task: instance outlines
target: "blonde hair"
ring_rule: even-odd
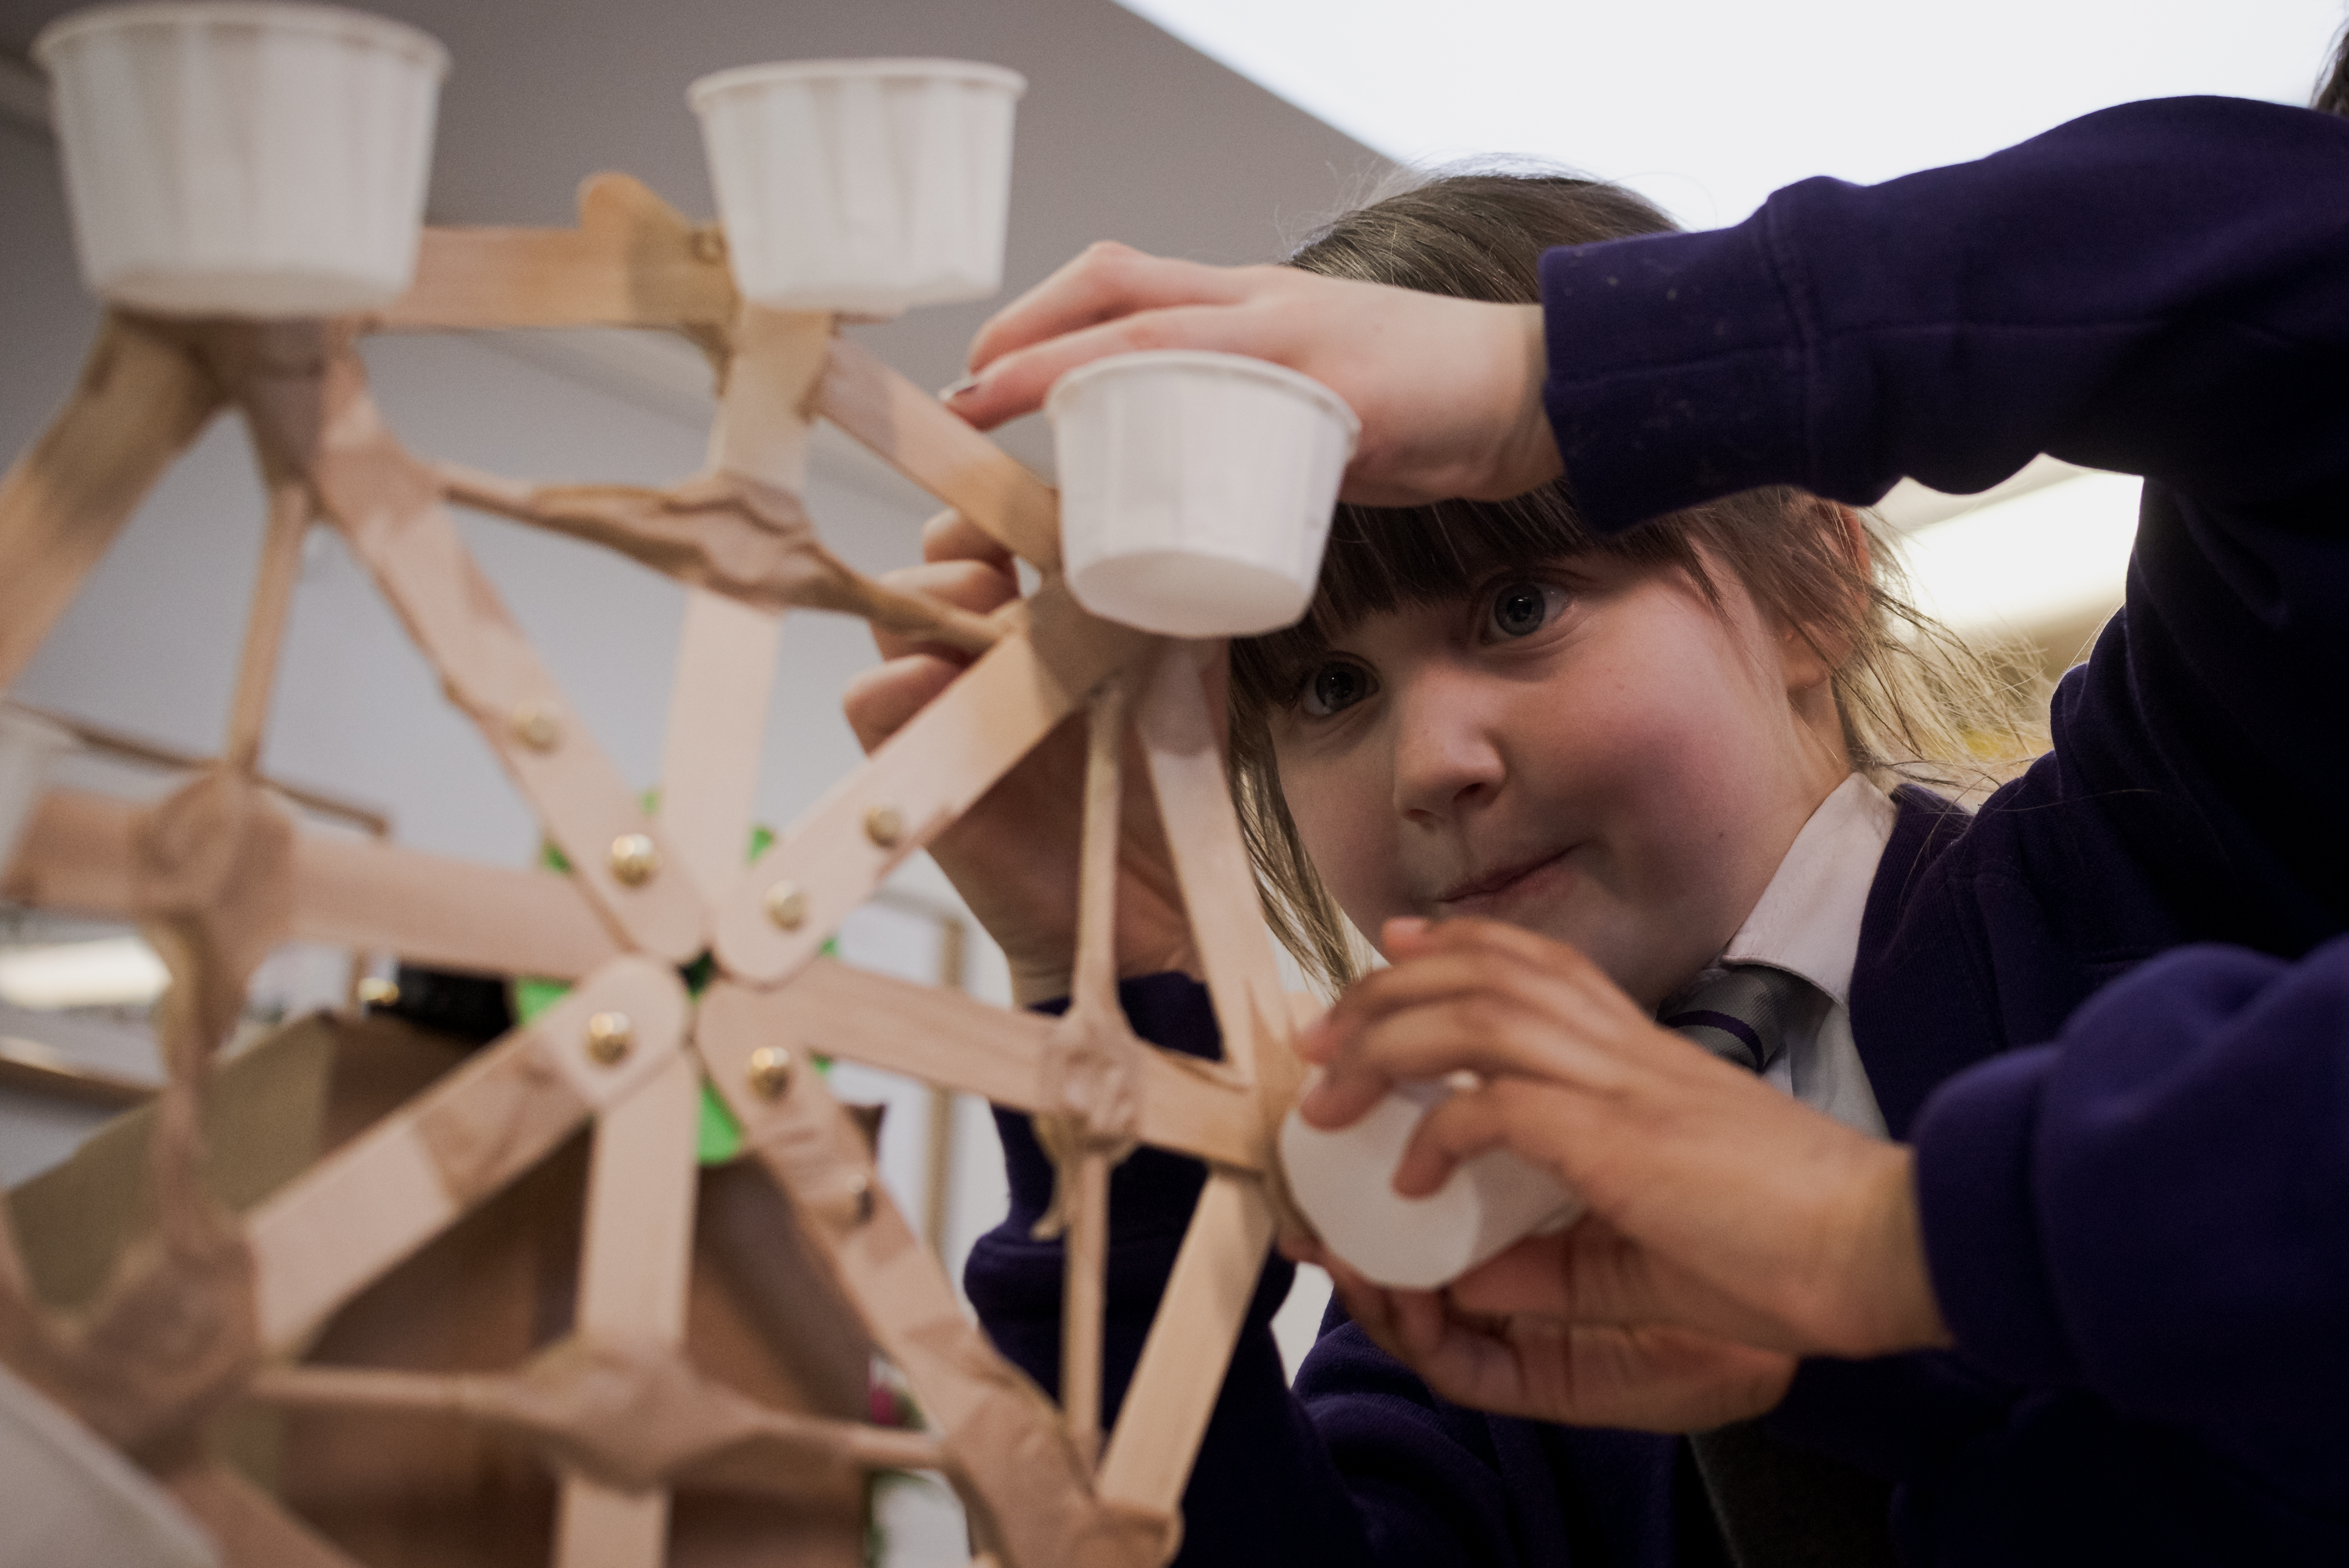
[[[1578,554],[1598,554],[1647,568],[1684,572],[1717,606],[1721,600],[1708,561],[1733,574],[1773,624],[1795,630],[1834,665],[1833,687],[1851,764],[1883,787],[1915,781],[1966,797],[1980,794],[2044,750],[2043,678],[2013,650],[1974,648],[1914,608],[1889,533],[1879,521],[1785,486],[1753,490],[1659,518],[1624,534],[1601,538],[1583,526],[1564,481],[1502,503],[1452,501],[1405,509],[1339,507],[1314,604],[1296,627],[1234,644],[1230,705],[1232,787],[1268,924],[1311,979],[1335,991],[1361,974],[1369,954],[1307,857],[1281,788],[1269,721],[1332,640],[1369,615],[1461,596],[1495,570]],[[1474,173],[1437,178],[1341,217],[1289,258],[1301,269],[1472,298],[1526,304],[1539,300],[1537,257],[1547,248],[1671,230],[1670,221],[1639,196],[1612,186],[1556,173]]]

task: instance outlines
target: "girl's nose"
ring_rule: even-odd
[[[1394,782],[1396,809],[1406,817],[1434,820],[1480,803],[1497,792],[1506,778],[1506,760],[1488,703],[1470,673],[1439,668],[1414,673],[1404,690],[1391,698],[1394,727]]]

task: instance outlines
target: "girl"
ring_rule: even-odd
[[[1449,227],[1373,208],[1285,269],[1208,269],[1101,246],[988,325],[956,407],[982,425],[1030,409],[1065,368],[1132,346],[1223,347],[1280,360],[1334,387],[1364,420],[1348,499],[1416,512],[1349,514],[1308,624],[1236,655],[1233,755],[1278,921],[1329,975],[1344,975],[1339,910],[1394,963],[1348,991],[1306,1047],[1328,1070],[1306,1113],[1340,1125],[1395,1080],[1473,1069],[1484,1084],[1431,1116],[1397,1185],[1424,1191],[1466,1153],[1504,1142],[1584,1193],[1591,1217],[1433,1295],[1381,1294],[1333,1268],[1354,1323],[1329,1328],[1288,1395],[1262,1334],[1237,1356],[1185,1508],[1193,1560],[1695,1562],[1881,1561],[1886,1530],[1915,1563],[2341,1561],[2349,1532],[2349,946],[2339,747],[2319,705],[2349,673],[2338,603],[2349,570],[2333,514],[2349,460],[2340,377],[2319,374],[2349,338],[2349,125],[2268,106],[2202,98],[2107,110],[1981,162],[1860,190],[1820,180],[1788,189],[1735,230],[1671,235],[1619,194],[1586,197],[1570,235],[1511,211],[1458,239],[1491,281],[1413,272]],[[2039,450],[2149,477],[2126,609],[2055,694],[2053,750],[1969,816],[1930,792],[1869,782],[1934,748],[1897,668],[1865,531],[1849,511],[1908,473],[1947,490],[1982,489]],[[1066,967],[1070,913],[1022,876],[1066,832],[1069,758],[1044,754],[939,850],[1038,999]],[[1056,1343],[1057,1250],[1023,1240],[1049,1179],[1021,1129],[1007,1127],[1015,1212],[972,1260],[970,1293],[1006,1350],[1049,1382]],[[1808,982],[1766,1084],[1656,1024],[1656,1007],[1721,964],[1762,964]],[[1122,940],[1135,1027],[1168,1045],[1212,1044],[1159,857],[1136,832]],[[1129,1367],[1196,1181],[1174,1160],[1138,1155],[1113,1196],[1112,1352]],[[953,676],[938,659],[896,648],[850,704],[874,739]],[[925,581],[983,607],[1009,592],[999,564],[942,530]]]

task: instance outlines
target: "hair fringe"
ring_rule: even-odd
[[[1917,608],[1889,531],[1880,520],[1784,486],[1748,491],[1658,519],[1619,537],[1589,534],[1562,482],[1500,503],[1455,501],[1406,509],[1338,508],[1314,603],[1299,625],[1232,645],[1230,784],[1267,923],[1310,979],[1334,993],[1360,975],[1373,955],[1367,939],[1341,913],[1307,854],[1281,788],[1268,717],[1292,696],[1303,662],[1366,615],[1455,596],[1495,569],[1588,552],[1687,574],[1717,607],[1722,600],[1708,562],[1732,574],[1775,623],[1797,629],[1833,668],[1833,688],[1851,765],[1883,789],[1916,782],[1974,800],[2017,773],[2046,748],[2044,676],[2019,646],[1973,645]],[[1483,160],[1437,170],[1396,170],[1381,181],[1382,194],[1319,227],[1288,263],[1329,274],[1510,304],[1539,300],[1538,255],[1547,248],[1672,230],[1671,220],[1636,193],[1544,165]]]

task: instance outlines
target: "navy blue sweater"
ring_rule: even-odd
[[[1555,251],[1544,259],[1548,413],[1584,516],[1607,531],[1732,491],[1777,483],[1866,504],[1905,474],[1948,491],[1984,489],[2039,451],[2148,479],[2123,611],[2054,696],[2054,750],[1969,818],[1909,789],[1869,900],[1851,994],[1854,1035],[1893,1133],[1915,1144],[1927,1253],[1956,1352],[1804,1366],[1772,1429],[1894,1481],[1894,1538],[1913,1564],[2349,1563],[2349,778],[2337,714],[2349,692],[2349,122],[2273,106],[2206,98],[2139,104],[2093,115],[1989,159],[1864,189],[1819,179],[1784,190],[1739,227]],[[1288,1280],[1272,1266],[1186,1497],[1186,1562],[1656,1564],[1701,1559],[1710,1543],[1687,1527],[1694,1488],[1670,1439],[1489,1418],[1447,1405],[1342,1322],[1327,1331],[1288,1392],[1264,1325]],[[972,1256],[969,1293],[1005,1351],[1050,1386],[1057,1356],[1059,1249],[1024,1240],[1050,1180],[1025,1127],[1005,1118],[1015,1212]],[[1119,1175],[1113,1196],[1112,1385],[1123,1388],[1199,1180],[1184,1161],[1144,1153]],[[1126,987],[1137,1028],[1176,1048],[1215,1049],[1205,998],[1187,981],[1163,976]]]

